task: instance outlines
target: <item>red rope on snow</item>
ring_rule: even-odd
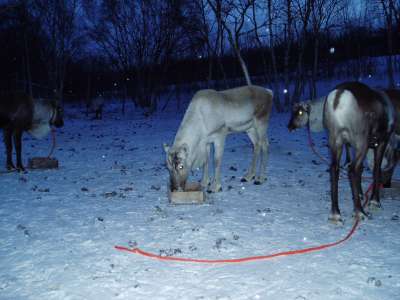
[[[314,146],[315,146],[313,142],[311,137],[311,133],[309,125],[307,126],[308,138],[309,145],[312,150],[316,156],[317,156],[324,162],[328,165],[329,165],[329,163],[327,159],[320,154],[316,150]]]
[[[226,259],[200,259],[179,257],[169,256],[163,256],[149,252],[143,250],[139,248],[129,248],[121,246],[115,246],[115,249],[140,255],[154,259],[165,261],[186,262],[198,263],[211,264],[227,264],[247,262],[254,261],[271,259],[276,257],[297,255],[309,253],[318,251],[336,246],[350,239],[356,230],[359,224],[359,220],[356,218],[352,227],[346,236],[342,239],[338,241],[317,246],[306,248],[294,250],[279,252],[267,255],[257,256],[252,256],[240,258]],[[373,184],[370,184],[369,188],[365,194],[365,199],[364,207],[368,202],[368,193],[373,189]]]
[[[336,242],[313,247],[295,250],[280,252],[268,255],[258,256],[253,256],[240,258],[226,259],[203,259],[185,258],[170,256],[163,256],[152,253],[136,248],[131,249],[126,247],[119,246],[115,246],[115,249],[122,251],[125,251],[137,254],[151,258],[166,261],[188,262],[199,263],[217,264],[226,263],[237,263],[254,261],[270,259],[275,257],[284,256],[288,256],[318,251],[324,249],[335,246],[344,242],[350,238],[356,229],[360,221],[356,220],[353,226],[350,231],[346,236],[346,237]]]
[[[319,251],[339,245],[350,239],[356,230],[359,224],[359,220],[360,219],[356,218],[353,225],[348,233],[345,237],[338,241],[330,243],[322,244],[318,246],[311,247],[300,249],[279,252],[267,255],[243,257],[242,258],[222,259],[201,259],[189,258],[170,256],[163,256],[153,253],[145,251],[139,248],[130,248],[122,246],[115,246],[115,249],[140,255],[150,258],[164,261],[185,262],[209,264],[229,264],[263,260],[271,259],[277,257],[286,256],[290,256],[309,253]],[[308,139],[310,146],[314,153],[324,161],[327,163],[329,162],[315,150],[311,137],[310,129],[308,127]],[[365,193],[365,201],[363,205],[364,206],[368,203],[369,199],[368,194],[372,191],[373,187],[373,183],[371,183]]]

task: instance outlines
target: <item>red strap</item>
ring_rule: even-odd
[[[253,256],[240,258],[226,259],[205,259],[185,258],[170,256],[163,256],[159,255],[149,252],[143,250],[139,248],[129,248],[121,246],[115,246],[116,250],[128,252],[141,255],[147,257],[164,261],[186,262],[212,264],[237,263],[271,259],[276,257],[285,256],[289,256],[319,251],[325,249],[336,246],[350,239],[351,236],[353,235],[359,224],[359,220],[356,218],[352,227],[346,236],[342,239],[338,241],[317,246],[301,249],[285,251],[267,255],[259,256]],[[373,185],[371,183],[365,194],[365,200],[364,207],[368,202],[368,194],[372,191]]]
[[[166,261],[186,262],[201,263],[213,264],[230,263],[237,263],[271,259],[275,257],[284,256],[288,256],[308,253],[317,251],[332,247],[340,244],[346,241],[352,236],[356,229],[359,223],[358,218],[354,223],[349,233],[342,239],[336,242],[321,245],[302,249],[286,251],[267,255],[259,256],[254,256],[232,259],[203,259],[185,258],[169,256],[163,256],[141,250],[140,248],[135,248],[131,249],[126,247],[119,246],[115,246],[115,249],[122,251],[130,252],[151,258]]]

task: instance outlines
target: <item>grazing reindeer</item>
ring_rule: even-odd
[[[228,134],[235,132],[246,132],[253,145],[253,158],[249,170],[241,181],[249,181],[255,179],[254,184],[262,184],[266,178],[264,174],[267,160],[269,143],[266,134],[272,106],[273,91],[257,86],[245,86],[223,91],[207,90],[202,90],[196,93],[191,101],[176,135],[173,146],[169,147],[164,143],[167,165],[170,175],[171,190],[184,190],[189,173],[192,169],[203,166],[203,175],[201,183],[204,188],[209,186],[208,168],[211,144],[214,144],[214,179],[210,191],[214,192],[221,191],[220,167],[224,148],[225,139]],[[260,174],[256,177],[256,165],[260,155]]]
[[[374,152],[373,187],[371,204],[380,207],[379,184],[381,173],[381,165],[385,149],[394,130],[396,119],[395,111],[392,103],[386,93],[377,91],[370,88],[364,84],[357,82],[347,82],[337,86],[334,90],[329,93],[325,102],[324,109],[324,123],[328,131],[332,162],[330,170],[331,186],[331,214],[329,219],[333,222],[338,223],[342,223],[338,202],[338,184],[340,159],[344,143],[350,145],[354,151],[354,157],[349,166],[348,173],[354,204],[354,214],[357,219],[361,219],[366,214],[361,204],[360,197],[360,192],[362,169],[362,164],[367,152],[368,148],[372,148]]]
[[[45,99],[32,99],[29,95],[22,93],[10,93],[6,94],[0,94],[0,128],[3,128],[4,140],[6,148],[6,155],[7,157],[6,166],[8,170],[15,169],[12,159],[12,139],[16,148],[17,166],[16,168],[19,172],[24,170],[21,153],[22,147],[22,135],[24,131],[28,131],[32,135],[37,138],[41,138],[48,134],[52,125],[59,127],[63,127],[63,113],[62,108],[58,105],[56,101]]]

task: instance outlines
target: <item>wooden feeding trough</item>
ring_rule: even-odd
[[[48,157],[33,157],[28,160],[28,168],[31,169],[57,169],[59,166],[58,160],[54,158]]]
[[[400,200],[400,182],[393,181],[390,188],[385,188],[381,190],[381,196],[386,199],[396,200]]]
[[[205,202],[205,194],[201,187],[200,183],[194,182],[192,183],[187,183],[185,189],[185,191],[171,191],[171,189],[169,185],[168,192],[169,202],[173,204],[201,204]]]

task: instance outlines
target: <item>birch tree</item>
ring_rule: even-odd
[[[206,0],[211,7],[217,19],[221,23],[227,34],[228,40],[238,60],[243,72],[247,84],[251,86],[251,80],[247,65],[242,54],[240,41],[241,37],[253,30],[245,26],[246,21],[250,19],[249,13],[253,3],[256,0]]]

